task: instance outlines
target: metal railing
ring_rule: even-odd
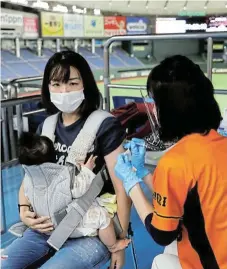
[[[138,90],[146,90],[147,88],[146,86],[138,85],[132,85],[116,84],[108,84],[108,87],[111,88],[120,89],[118,88],[123,89]],[[214,90],[214,94],[220,94],[227,95],[227,90],[217,89],[218,90]]]
[[[17,98],[19,94],[20,90],[20,88],[27,87],[40,89],[43,78],[42,76],[33,76],[35,77],[20,78],[14,79],[9,82],[7,86],[7,99],[13,98]],[[41,83],[36,83],[39,82]]]
[[[177,40],[182,39],[207,39],[207,73],[208,77],[212,82],[212,63],[213,43],[213,39],[216,38],[227,38],[227,33],[208,33],[200,34],[202,33],[199,33],[195,34],[180,34],[158,35],[143,35],[121,36],[115,36],[108,39],[104,45],[104,100],[105,110],[109,111],[110,109],[110,88],[113,88],[111,83],[110,82],[110,63],[109,54],[110,56],[109,50],[110,46],[113,42],[124,41],[130,41],[135,40],[139,41],[150,40],[164,40],[173,39]],[[121,88],[121,86],[116,84],[115,84],[114,88]],[[138,89],[142,86],[134,86]]]
[[[3,154],[2,158],[3,160],[2,165],[2,169],[7,166],[14,164],[17,160],[17,140],[20,136],[24,129],[23,122],[23,116],[26,116],[39,113],[46,110],[42,109],[27,112],[23,112],[22,107],[23,104],[27,104],[36,101],[41,101],[41,95],[35,95],[37,96],[32,96],[20,98],[12,99],[6,99],[1,101],[1,117],[2,139],[2,144]]]

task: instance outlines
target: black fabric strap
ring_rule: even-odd
[[[32,206],[31,205],[23,204],[18,204],[18,210],[20,214],[20,207],[28,207],[31,212],[34,212]]]

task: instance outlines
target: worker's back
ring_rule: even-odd
[[[179,153],[185,161],[185,182],[188,187],[188,193],[184,207],[182,240],[178,242],[178,253],[183,269],[227,269],[227,138],[221,136],[212,129],[208,135],[193,134],[182,139],[172,151]]]

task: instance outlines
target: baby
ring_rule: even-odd
[[[85,214],[77,227],[74,230],[79,232],[80,236],[94,236],[98,235],[100,239],[112,253],[126,248],[130,242],[130,239],[117,240],[112,219],[105,208],[101,206],[98,202],[101,198],[97,198]],[[46,163],[55,163],[56,155],[53,143],[49,138],[30,133],[24,133],[20,139],[19,144],[19,160],[20,164],[28,166],[35,165],[40,165]],[[81,169],[77,176],[71,179],[71,192],[73,199],[76,199],[83,195],[90,186],[96,175],[91,171],[94,169],[96,157],[91,156],[85,164],[81,164]],[[34,186],[30,185],[24,187],[25,194],[30,204],[29,197],[27,197],[28,190],[25,188],[31,188]],[[38,216],[38,212],[36,212]]]

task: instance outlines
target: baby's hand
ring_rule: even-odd
[[[84,166],[90,170],[93,171],[93,169],[94,169],[96,165],[95,162],[97,158],[97,156],[93,157],[95,156],[91,155],[86,163],[82,165]]]

